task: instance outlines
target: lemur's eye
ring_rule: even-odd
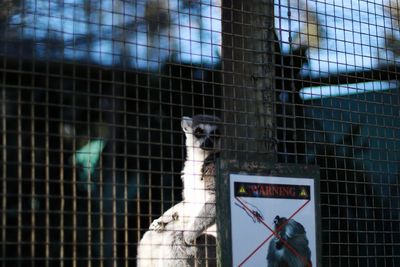
[[[201,128],[196,128],[194,132],[194,135],[198,138],[203,137],[204,135],[204,130]]]

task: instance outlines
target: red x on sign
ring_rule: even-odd
[[[290,258],[291,262],[296,261],[296,267],[311,267],[316,258],[315,213],[315,202],[313,198],[314,188],[312,179],[300,179],[276,177],[266,177],[244,176],[243,178],[231,179],[231,193],[232,247],[233,265],[238,266],[253,266],[258,265],[266,266],[267,261],[271,266],[273,261],[285,261],[285,257]],[[272,221],[275,215],[274,226],[270,226],[267,222]],[[260,234],[264,229],[268,230],[266,235]],[[264,249],[269,243],[268,250]],[[284,266],[295,266],[292,264]]]
[[[308,200],[301,206],[282,224],[274,231],[271,227],[266,224],[264,220],[258,215],[245,203],[238,198],[235,199],[242,205],[242,207],[245,209],[256,217],[259,222],[265,226],[265,227],[271,231],[271,235],[270,233],[267,238],[248,255],[238,266],[243,266],[246,261],[253,255],[268,241],[269,241],[272,236],[274,236],[279,239],[288,250],[289,250],[304,263],[304,266],[310,267],[312,266],[308,259],[306,258],[302,255],[285,240],[281,237],[278,233],[285,225],[290,220],[301,210],[309,203],[310,203],[310,200]]]

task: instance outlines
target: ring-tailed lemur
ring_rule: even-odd
[[[309,242],[306,235],[306,232],[303,225],[293,219],[288,219],[284,217],[276,216],[274,220],[276,235],[270,242],[267,257],[268,267],[312,267],[311,258],[311,252],[309,246],[308,247]]]
[[[153,221],[149,228],[141,240],[138,247],[137,262],[137,266],[141,267],[146,266],[170,266],[176,267],[201,265],[201,259],[195,258],[199,253],[200,248],[195,245],[195,240],[206,231],[208,233],[216,237],[215,222],[216,217],[215,180],[215,160],[220,148],[220,132],[219,125],[220,121],[217,117],[208,115],[197,115],[192,118],[188,117],[182,117],[181,125],[186,137],[186,159],[181,177],[184,185],[182,201],[168,210],[159,218]],[[213,228],[213,233],[207,229]]]

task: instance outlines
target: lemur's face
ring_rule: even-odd
[[[220,137],[220,132],[217,126],[216,125],[204,124],[202,123],[193,128],[193,140],[195,144],[195,146],[197,146],[204,150],[215,150],[219,149]]]
[[[191,138],[193,143],[193,148],[200,148],[207,151],[220,150],[220,136],[221,136],[219,124],[220,120],[216,117],[207,115],[198,115],[191,118],[187,117],[183,117],[181,125],[186,135],[186,138]]]
[[[275,217],[273,222],[274,222],[276,228],[279,228],[283,222],[284,223],[286,220],[286,218],[282,218],[278,216]]]

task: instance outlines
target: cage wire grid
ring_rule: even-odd
[[[280,144],[278,156],[280,161],[316,164],[321,167],[322,254],[324,266],[377,266],[382,265],[395,266],[399,264],[398,251],[398,157],[398,116],[397,53],[389,46],[391,34],[396,34],[398,22],[395,16],[399,6],[397,2],[366,1],[330,2],[323,4],[310,1],[296,3],[289,1],[278,8],[292,11],[287,13],[281,12],[287,32],[280,37],[282,50],[287,49],[287,55],[278,54],[278,63],[283,65],[277,73],[277,87],[279,104],[277,110],[277,133]],[[320,71],[319,78],[314,75],[312,61],[319,62],[314,68]],[[313,35],[303,35],[302,27],[308,31],[313,30]],[[285,62],[290,62],[288,68]],[[323,47],[325,51],[318,51]]]
[[[226,131],[221,137],[231,140],[223,147],[233,159],[242,159],[252,154],[262,157],[271,152],[279,163],[320,165],[322,266],[400,266],[399,172],[400,148],[399,95],[397,67],[399,58],[399,9],[397,1],[304,1],[300,0],[252,1],[166,1],[148,0],[132,1],[64,2],[19,0],[0,3],[1,139],[1,266],[136,266],[137,244],[153,220],[182,199],[181,171],[186,157],[184,137],[180,124],[182,115],[209,114],[219,116]],[[262,35],[269,29],[261,21],[273,22],[275,36]],[[270,143],[263,151],[255,142]],[[262,12],[273,9],[274,15]],[[214,243],[207,245],[215,249]]]

